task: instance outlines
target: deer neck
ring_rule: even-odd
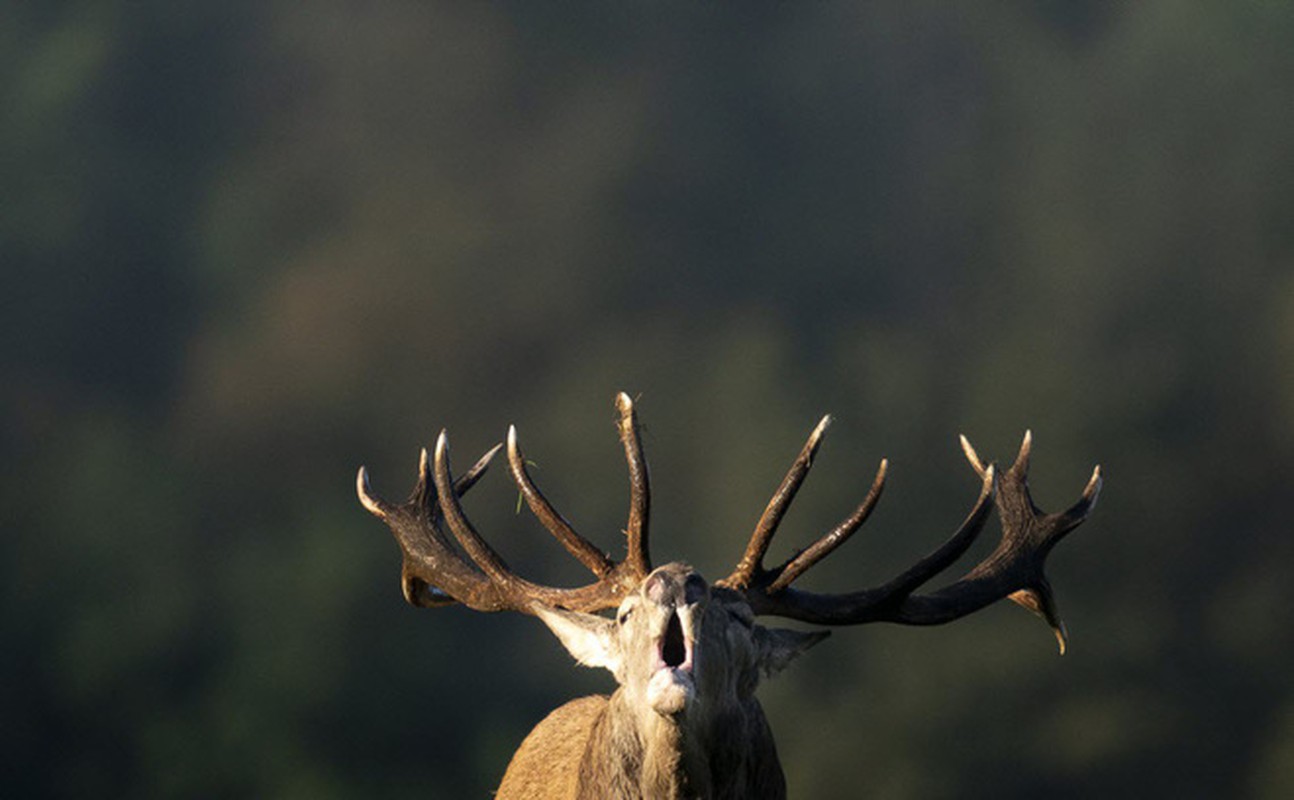
[[[619,691],[612,697],[584,760],[582,771],[589,780],[583,785],[599,787],[598,797],[659,798],[674,800],[693,798],[784,797],[784,785],[771,736],[759,704],[752,699],[740,706],[724,709],[720,712],[694,705],[678,715],[664,715],[643,711]]]
[[[643,749],[640,782],[644,797],[677,799],[713,797],[709,760],[710,746],[708,731],[698,730],[697,721],[681,715],[665,716],[652,713],[643,719],[641,727]]]
[[[581,800],[596,798],[661,798],[667,800],[710,797],[708,761],[703,741],[690,730],[689,720],[680,715],[667,716],[645,709],[619,690],[611,697],[605,712],[597,722],[581,765]]]

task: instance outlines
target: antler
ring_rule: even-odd
[[[406,600],[413,605],[432,607],[460,602],[477,611],[517,611],[534,614],[534,604],[587,612],[614,607],[650,573],[647,525],[648,521],[649,483],[633,401],[623,392],[615,400],[620,417],[618,426],[630,472],[631,498],[627,534],[628,554],[623,562],[615,562],[582,536],[558,513],[529,476],[514,426],[509,429],[507,443],[510,471],[529,508],[569,553],[591,570],[598,580],[579,588],[558,588],[535,584],[513,573],[499,554],[478,534],[464,513],[459,500],[481,477],[502,445],[496,445],[456,482],[451,476],[447,435],[441,430],[431,463],[425,449],[421,452],[418,480],[410,497],[403,505],[393,505],[372,494],[366,468],[358,469],[357,492],[364,507],[387,524],[395,536],[403,555],[402,586]],[[442,525],[448,527],[454,541],[444,532]]]
[[[1054,546],[1091,514],[1101,487],[1100,466],[1095,468],[1078,502],[1062,513],[1044,513],[1033,502],[1026,482],[1033,437],[1027,431],[1014,464],[1000,477],[994,464],[984,464],[967,439],[961,436],[962,451],[982,481],[978,499],[963,522],[946,542],[898,576],[880,586],[842,594],[819,594],[792,588],[791,584],[855,533],[872,512],[884,488],[889,463],[883,459],[865,499],[843,522],[775,569],[762,564],[776,530],[809,471],[831,417],[821,419],[765,509],[734,572],[716,584],[744,595],[756,614],[777,615],[821,625],[850,625],[881,621],[913,625],[943,625],[1006,597],[1043,618],[1053,629],[1063,654],[1068,638],[1045,573],[1045,560]],[[502,445],[493,448],[455,482],[451,475],[446,433],[439,433],[433,460],[422,450],[417,484],[406,503],[393,506],[372,493],[365,468],[359,468],[357,490],[362,504],[391,528],[403,553],[402,586],[407,601],[418,606],[440,606],[460,602],[476,610],[534,612],[534,604],[589,612],[614,607],[651,572],[648,534],[650,487],[633,401],[622,392],[616,398],[619,431],[630,475],[630,510],[626,526],[627,556],[618,563],[577,533],[543,495],[527,471],[515,428],[509,428],[507,446],[510,471],[529,508],[568,552],[595,574],[595,582],[576,588],[556,588],[533,583],[513,573],[501,556],[478,534],[462,510],[460,499],[481,477]],[[961,557],[983,529],[995,499],[1003,534],[995,550],[958,580],[927,595],[914,593]]]
[[[1042,617],[1052,627],[1063,654],[1068,639],[1044,571],[1044,560],[1058,541],[1084,521],[1094,507],[1101,485],[1100,467],[1096,467],[1079,501],[1063,513],[1045,514],[1033,502],[1026,482],[1032,439],[1028,431],[1012,468],[999,477],[993,464],[984,465],[965,436],[960,438],[965,455],[982,480],[979,497],[965,520],[945,543],[897,577],[881,586],[843,594],[818,594],[790,588],[790,584],[854,533],[871,512],[883,489],[888,464],[883,459],[867,498],[844,522],[778,568],[766,569],[761,564],[778,523],[808,471],[829,418],[824,418],[812,434],[769,504],[734,572],[718,584],[742,592],[756,614],[776,615],[822,625],[849,625],[883,621],[914,625],[936,625],[958,619],[1006,597]],[[913,592],[955,563],[983,529],[996,494],[1003,533],[997,548],[959,580],[932,593],[920,595]]]

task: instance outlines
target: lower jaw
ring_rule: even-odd
[[[677,714],[685,710],[695,697],[695,686],[692,674],[679,669],[666,667],[653,674],[647,686],[647,701],[649,706],[658,713],[668,715]]]

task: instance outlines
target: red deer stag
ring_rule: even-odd
[[[607,667],[620,685],[612,695],[586,697],[561,706],[535,727],[514,755],[498,790],[498,798],[785,798],[785,782],[768,724],[754,693],[761,678],[773,675],[828,634],[769,628],[754,622],[759,615],[778,616],[824,626],[885,622],[915,625],[945,624],[1007,597],[1048,621],[1064,651],[1066,636],[1044,570],[1045,558],[1061,538],[1085,520],[1095,504],[1102,480],[1097,466],[1079,501],[1065,512],[1046,514],[1033,505],[1026,482],[1032,440],[1027,432],[1014,464],[1003,473],[981,460],[964,436],[960,444],[982,482],[977,502],[951,538],[912,567],[881,586],[840,594],[819,594],[792,588],[793,581],[847,540],[869,516],[883,489],[887,465],[883,459],[867,496],[846,520],[778,567],[762,564],[775,530],[809,470],[830,417],[819,422],[767,506],[732,574],[711,584],[686,564],[672,563],[653,569],[648,550],[649,482],[632,401],[623,392],[615,399],[631,485],[626,558],[618,563],[572,529],[531,480],[513,427],[507,437],[510,472],[530,509],[567,550],[597,577],[578,589],[538,585],[516,575],[466,518],[458,499],[482,476],[500,444],[455,481],[451,473],[446,435],[441,431],[432,460],[422,451],[418,483],[404,505],[389,504],[372,493],[365,468],[358,470],[357,489],[362,504],[391,528],[403,553],[402,586],[407,602],[424,608],[460,603],[479,611],[516,611],[541,618],[581,665]],[[913,593],[965,553],[996,504],[1003,536],[992,553],[958,580],[926,595]],[[614,619],[592,613],[616,608]]]

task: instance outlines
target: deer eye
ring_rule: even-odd
[[[628,621],[632,613],[632,608],[626,609],[620,612],[617,618],[617,623],[622,626]]]

